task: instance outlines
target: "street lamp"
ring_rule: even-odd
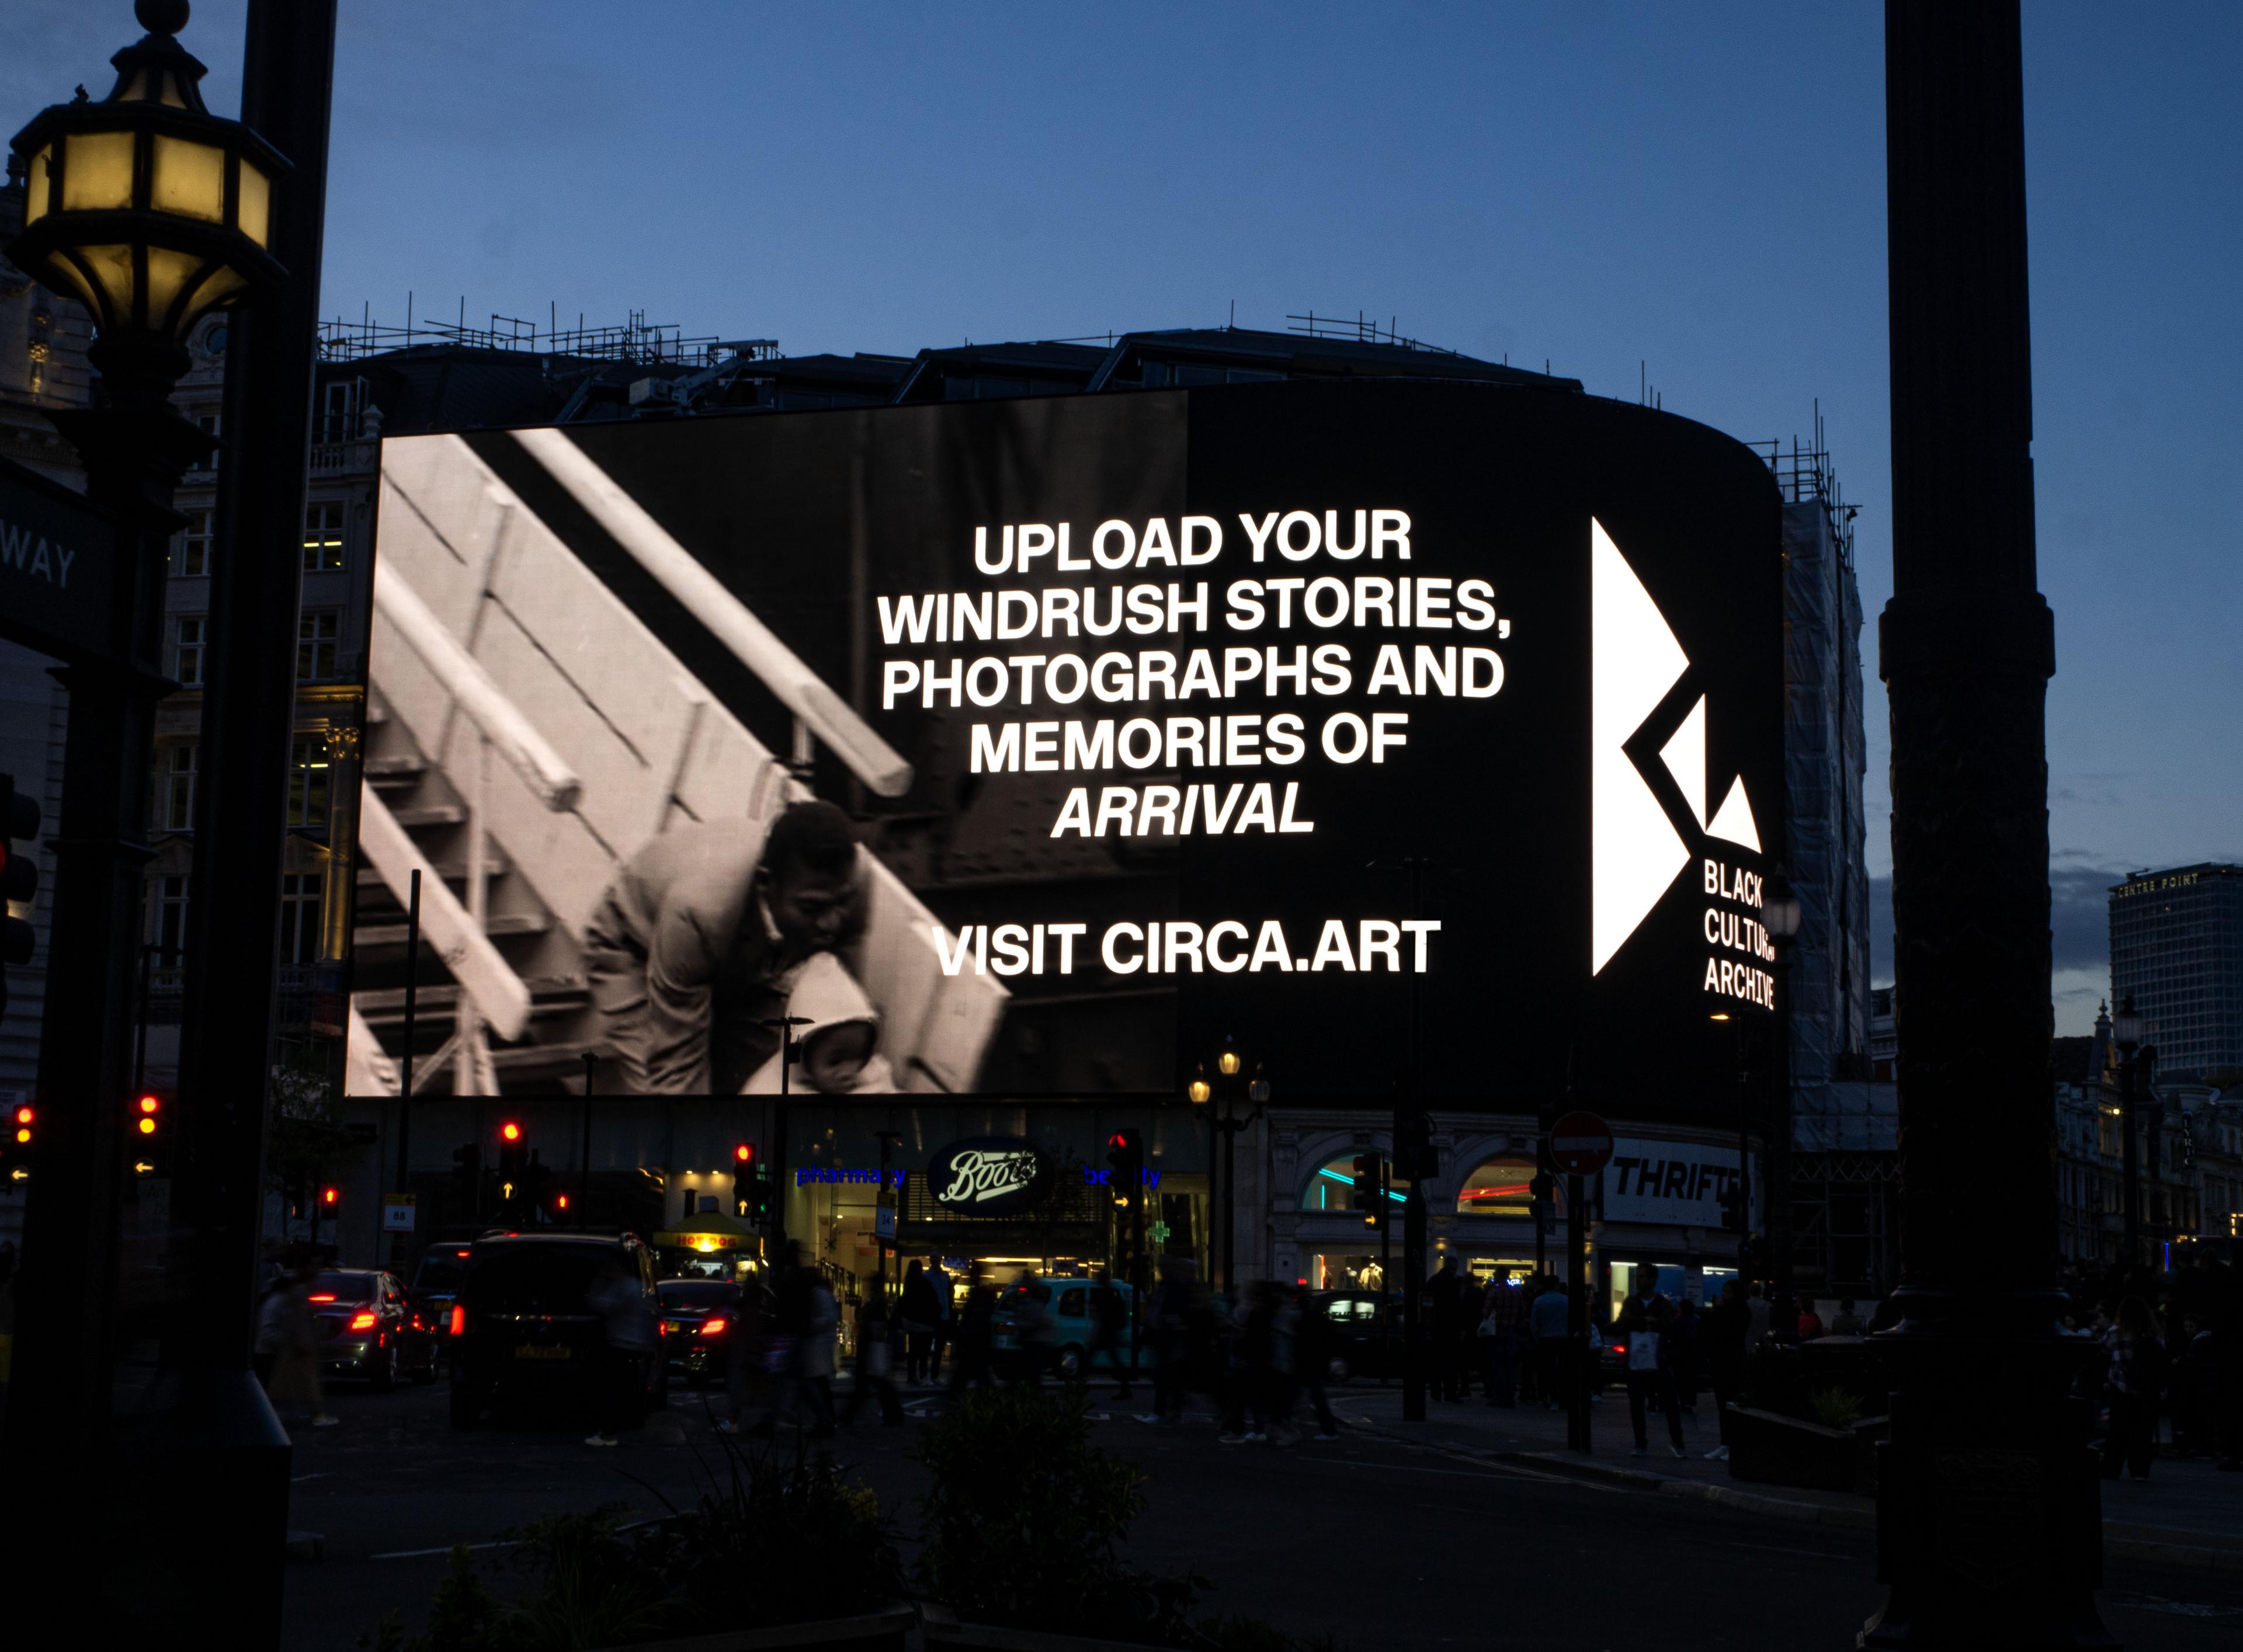
[[[1216,1104],[1218,1091],[1207,1078],[1204,1064],[1196,1066],[1195,1077],[1185,1088],[1195,1111],[1204,1117],[1210,1129],[1210,1171],[1220,1165],[1222,1224],[1220,1248],[1222,1285],[1226,1291],[1235,1291],[1236,1140],[1238,1133],[1260,1117],[1270,1094],[1270,1086],[1261,1064],[1257,1063],[1254,1079],[1243,1088],[1255,1106],[1254,1111],[1242,1118]],[[1234,1039],[1227,1036],[1216,1060],[1217,1073],[1226,1079],[1236,1079],[1243,1064]],[[1210,1261],[1218,1253],[1217,1247],[1210,1243]]]
[[[205,68],[172,37],[188,21],[187,0],[138,0],[135,16],[150,32],[111,57],[118,79],[106,99],[52,105],[39,113],[11,141],[27,177],[23,231],[6,250],[13,262],[48,286],[77,299],[92,315],[98,337],[88,354],[111,390],[165,394],[188,365],[183,340],[201,317],[284,277],[285,272],[268,250],[274,178],[290,170],[287,160],[248,127],[208,112],[198,87]]]
[[[189,361],[183,338],[213,307],[239,303],[286,274],[270,250],[278,185],[289,164],[249,126],[210,114],[197,88],[205,67],[172,38],[188,19],[185,0],[138,0],[145,37],[116,54],[111,92],[44,109],[10,140],[26,188],[24,228],[3,250],[28,275],[84,303],[98,334],[87,353],[99,377],[98,404],[51,415],[84,460],[87,499],[116,525],[99,649],[60,672],[70,702],[38,1091],[56,1124],[50,1152],[29,1189],[5,1454],[13,1481],[50,1488],[49,1513],[18,1555],[30,1619],[53,1622],[81,1605],[68,1595],[72,1535],[101,1528],[109,1493],[82,1472],[86,1453],[111,1438],[109,1385],[87,1377],[106,1367],[114,1337],[118,1202],[132,1071],[134,984],[155,703],[171,687],[160,671],[165,562],[171,537],[185,522],[172,504],[181,475],[215,444],[167,400]],[[239,1345],[239,1370],[190,1360],[172,1392],[197,1420],[171,1439],[221,1450],[231,1467],[195,1484],[201,1531],[221,1533],[243,1559],[232,1570],[208,1554],[179,1563],[217,1598],[274,1597],[269,1625],[260,1606],[232,1626],[245,1646],[277,1634],[278,1558],[286,1504],[288,1447],[248,1366],[253,1221],[219,1279],[241,1282],[239,1304],[200,1297],[173,1325]],[[256,1208],[255,1165],[205,1166],[193,1151],[202,1121],[193,1104],[182,1109],[177,1232],[185,1278],[210,1242],[245,1232],[200,1219],[213,1196],[232,1191]],[[136,1472],[142,1499],[160,1506],[185,1489],[145,1468]],[[183,1450],[165,1458],[164,1474],[188,1477]]]

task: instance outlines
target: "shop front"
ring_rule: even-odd
[[[1613,1159],[1600,1179],[1593,1231],[1593,1302],[1597,1312],[1609,1318],[1649,1273],[1660,1292],[1675,1301],[1709,1305],[1737,1272],[1738,1235],[1726,1227],[1722,1198],[1737,1184],[1739,1160],[1736,1137],[1714,1138],[1705,1132],[1615,1135]],[[1760,1191],[1756,1154],[1746,1165],[1755,1210],[1760,1209]]]
[[[1149,1099],[1046,1103],[874,1101],[846,1103],[826,1099],[790,1109],[780,1196],[786,1233],[852,1297],[881,1277],[894,1282],[912,1261],[940,1266],[959,1291],[977,1266],[1000,1284],[1023,1274],[1085,1279],[1101,1267],[1121,1270],[1128,1254],[1130,1209],[1116,1197],[1107,1142],[1117,1131],[1134,1130],[1143,1145],[1142,1198],[1146,1255],[1190,1257],[1204,1269],[1209,1231],[1206,1131],[1182,1107]]]

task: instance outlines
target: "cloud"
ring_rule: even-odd
[[[2085,857],[2059,853],[2051,869],[2052,970],[2061,972],[2108,972],[2108,890],[2125,877],[2125,869],[2088,863]],[[1894,927],[1889,876],[1869,881],[1873,981],[1882,984],[1894,980]]]

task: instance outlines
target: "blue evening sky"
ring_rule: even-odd
[[[1580,377],[1592,393],[1633,399],[1643,371],[1674,410],[1748,440],[1809,433],[1815,401],[1857,523],[1861,587],[1871,626],[1889,590],[1881,8],[1867,2],[1790,8],[1646,4],[1284,6],[773,5],[576,0],[344,0],[324,288],[327,312],[402,321],[409,289],[421,314],[621,319],[634,308],[696,334],[778,337],[788,352],[870,350],[1222,322],[1282,328],[1287,312],[1372,312],[1431,342]],[[2237,326],[2243,7],[2217,3],[2137,8],[2033,0],[2025,17],[2040,571],[2059,629],[2048,722],[2060,1031],[2084,1031],[2105,981],[2103,889],[2127,868],[2243,857],[2243,574],[2232,518],[2243,415],[2243,330]],[[125,0],[16,0],[0,32],[0,118],[11,128],[78,82],[107,91],[106,56],[135,32]],[[199,0],[184,41],[209,64],[212,107],[237,107],[241,4]],[[1884,703],[1871,674],[1869,866],[1887,871]]]

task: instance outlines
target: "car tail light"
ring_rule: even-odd
[[[725,1330],[727,1324],[726,1320],[721,1316],[712,1316],[703,1322],[698,1333],[704,1336],[720,1333]]]
[[[360,1312],[354,1316],[347,1327],[353,1331],[361,1331],[374,1328],[378,1324],[378,1315],[372,1312]]]
[[[455,1336],[463,1334],[466,1325],[466,1312],[463,1305],[455,1303],[451,1310],[448,1330],[450,1334]]]
[[[307,1299],[310,1302],[320,1303],[332,1303],[337,1299],[334,1293],[312,1293]]]

